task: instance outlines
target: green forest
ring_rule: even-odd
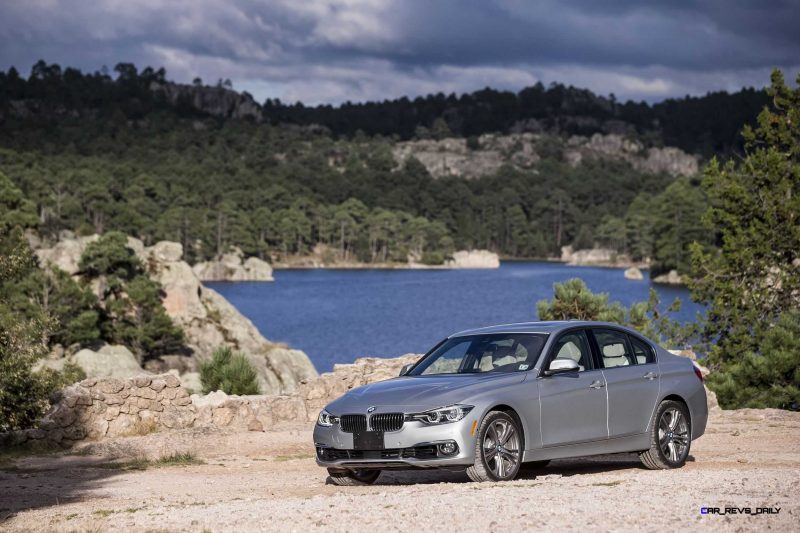
[[[718,93],[654,105],[616,102],[570,87],[531,87],[515,95],[486,90],[454,100],[438,96],[381,103],[311,108],[268,101],[261,108],[264,120],[218,117],[196,108],[188,96],[171,102],[151,87],[166,82],[164,71],[119,64],[114,74],[89,73],[39,62],[26,79],[13,69],[0,74],[0,171],[10,178],[36,206],[41,234],[54,239],[64,228],[82,234],[122,231],[149,243],[164,239],[181,242],[191,262],[210,258],[238,245],[246,254],[271,259],[308,253],[317,242],[327,244],[346,260],[369,262],[405,261],[410,254],[430,264],[442,263],[454,249],[487,248],[511,259],[559,256],[561,245],[610,247],[637,260],[651,258],[654,272],[688,269],[688,243],[708,238],[699,220],[706,201],[698,178],[681,178],[638,171],[622,161],[587,160],[574,167],[563,160],[561,149],[570,134],[603,131],[603,123],[622,124],[631,137],[654,147],[674,143],[696,152],[737,150],[741,124],[753,121],[765,98],[763,91],[745,90],[735,94]],[[454,136],[507,130],[510,122],[540,118],[548,129],[537,148],[542,158],[529,169],[508,165],[480,178],[434,177],[414,158],[399,166],[391,151],[398,139]],[[695,125],[716,119],[714,128],[703,129],[705,139],[678,140],[671,130],[691,131],[668,122],[702,116]],[[600,126],[577,131],[569,125],[581,116]],[[415,117],[412,124],[386,118],[398,113]],[[371,130],[367,123],[390,129]],[[737,125],[722,126],[730,117]],[[217,89],[230,92],[223,81]]]

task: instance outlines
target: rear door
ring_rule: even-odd
[[[602,371],[595,366],[592,356],[590,340],[586,331],[581,329],[565,332],[559,337],[548,354],[543,369],[547,369],[554,358],[570,358],[579,363],[580,371],[539,377],[541,435],[543,446],[555,446],[604,439],[608,437],[605,384]]]
[[[608,399],[608,429],[610,438],[640,434],[646,431],[659,394],[659,374],[652,347],[645,341],[620,330],[608,329],[592,329],[593,337],[607,387]]]

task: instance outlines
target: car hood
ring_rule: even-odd
[[[366,413],[369,407],[376,407],[375,412],[419,412],[438,407],[459,403],[468,403],[472,396],[525,380],[525,373],[501,374],[482,374],[400,377],[363,386],[353,389],[329,404],[326,408],[331,414],[338,416],[343,414]]]

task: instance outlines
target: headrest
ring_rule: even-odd
[[[604,357],[620,357],[625,355],[625,349],[623,343],[615,343],[613,344],[608,344],[603,346],[602,351]]]

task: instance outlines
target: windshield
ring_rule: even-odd
[[[412,369],[407,375],[461,374],[472,373],[505,372],[525,371],[533,368],[545,342],[547,335],[516,334],[489,334],[458,337],[446,340]]]

